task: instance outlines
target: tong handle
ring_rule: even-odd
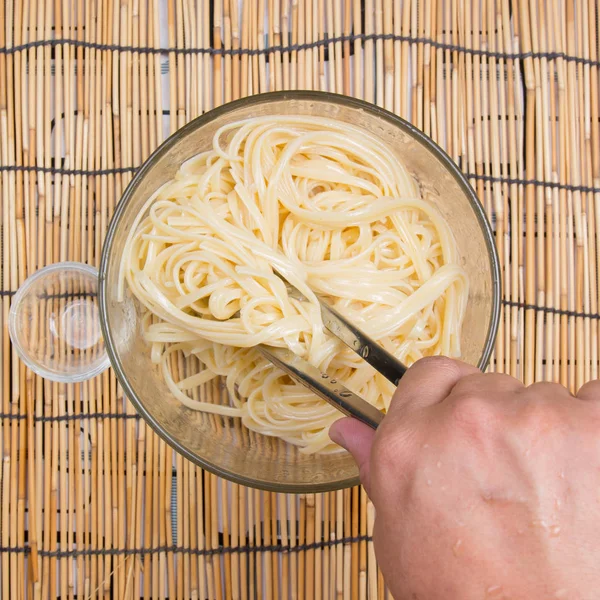
[[[320,397],[335,407],[347,416],[353,417],[374,429],[378,427],[384,416],[382,412],[362,398],[348,389],[338,381],[323,373],[306,361],[289,350],[261,345],[256,348],[269,360]]]
[[[320,306],[324,326],[335,336],[355,352],[393,384],[397,386],[400,380],[407,370],[406,366],[376,342],[354,325],[345,319],[340,313],[317,296]],[[285,275],[276,269],[276,274],[281,278],[292,293],[304,299],[303,293],[287,279]]]
[[[397,386],[400,380],[407,370],[406,366],[380,345],[347,320],[332,307],[320,300],[322,317],[325,327],[392,383]]]

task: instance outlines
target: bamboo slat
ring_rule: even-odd
[[[167,134],[221,102],[274,89],[317,89],[361,97],[407,118],[438,142],[467,174],[493,224],[503,277],[503,303],[500,330],[490,369],[524,379],[558,381],[573,390],[598,375],[600,167],[598,4],[595,0],[505,2],[501,0],[212,0],[0,0],[0,324],[0,446],[4,455],[0,472],[0,597],[5,598],[258,598],[377,599],[386,597],[372,545],[374,510],[362,489],[299,496],[264,493],[232,485],[206,473],[172,452],[135,414],[111,372],[74,387],[42,381],[19,362],[8,338],[7,320],[13,294],[26,277],[47,264],[70,259],[97,265],[103,238],[114,207],[134,171]],[[173,368],[192,371],[195,363],[180,361]]]

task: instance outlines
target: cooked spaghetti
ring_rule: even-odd
[[[143,321],[144,336],[172,394],[190,408],[243,419],[243,425],[261,434],[280,437],[309,453],[335,450],[327,431],[341,413],[271,364],[253,347],[259,344],[287,347],[385,412],[394,391],[393,385],[323,328],[316,293],[407,365],[427,355],[459,356],[461,327],[468,295],[468,279],[458,263],[457,245],[446,223],[433,206],[421,197],[416,183],[390,149],[363,130],[321,117],[256,117],[222,127],[214,137],[212,149],[184,162],[176,176],[149,199],[131,229],[122,260],[120,298],[125,284],[148,311]],[[188,392],[218,376],[224,376],[230,399],[229,406],[194,400]],[[171,368],[171,354],[179,351],[197,356],[205,369],[178,381]],[[296,285],[304,297],[291,293],[284,280]]]

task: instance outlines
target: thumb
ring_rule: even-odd
[[[333,423],[330,428],[329,435],[333,442],[341,446],[351,453],[359,468],[359,473],[361,482],[369,494],[370,474],[370,456],[375,434],[375,430],[363,423],[353,418],[347,417],[339,420]]]

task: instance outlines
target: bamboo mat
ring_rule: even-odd
[[[596,0],[465,1],[461,0],[230,0],[0,0],[0,150],[2,343],[0,353],[2,399],[0,437],[2,449],[0,528],[1,598],[73,598],[384,598],[386,593],[375,562],[371,540],[373,511],[361,489],[298,497],[254,491],[225,483],[179,458],[138,419],[109,371],[92,382],[70,387],[46,382],[23,369],[10,346],[6,321],[13,294],[26,277],[44,265],[69,259],[97,265],[106,228],[116,203],[135,170],[164,137],[205,110],[240,96],[276,89],[321,89],[360,97],[399,113],[437,141],[469,176],[494,225],[504,280],[502,319],[492,367],[525,380],[558,380],[573,390],[598,374],[598,227],[600,223],[600,131],[598,97],[598,8]]]

